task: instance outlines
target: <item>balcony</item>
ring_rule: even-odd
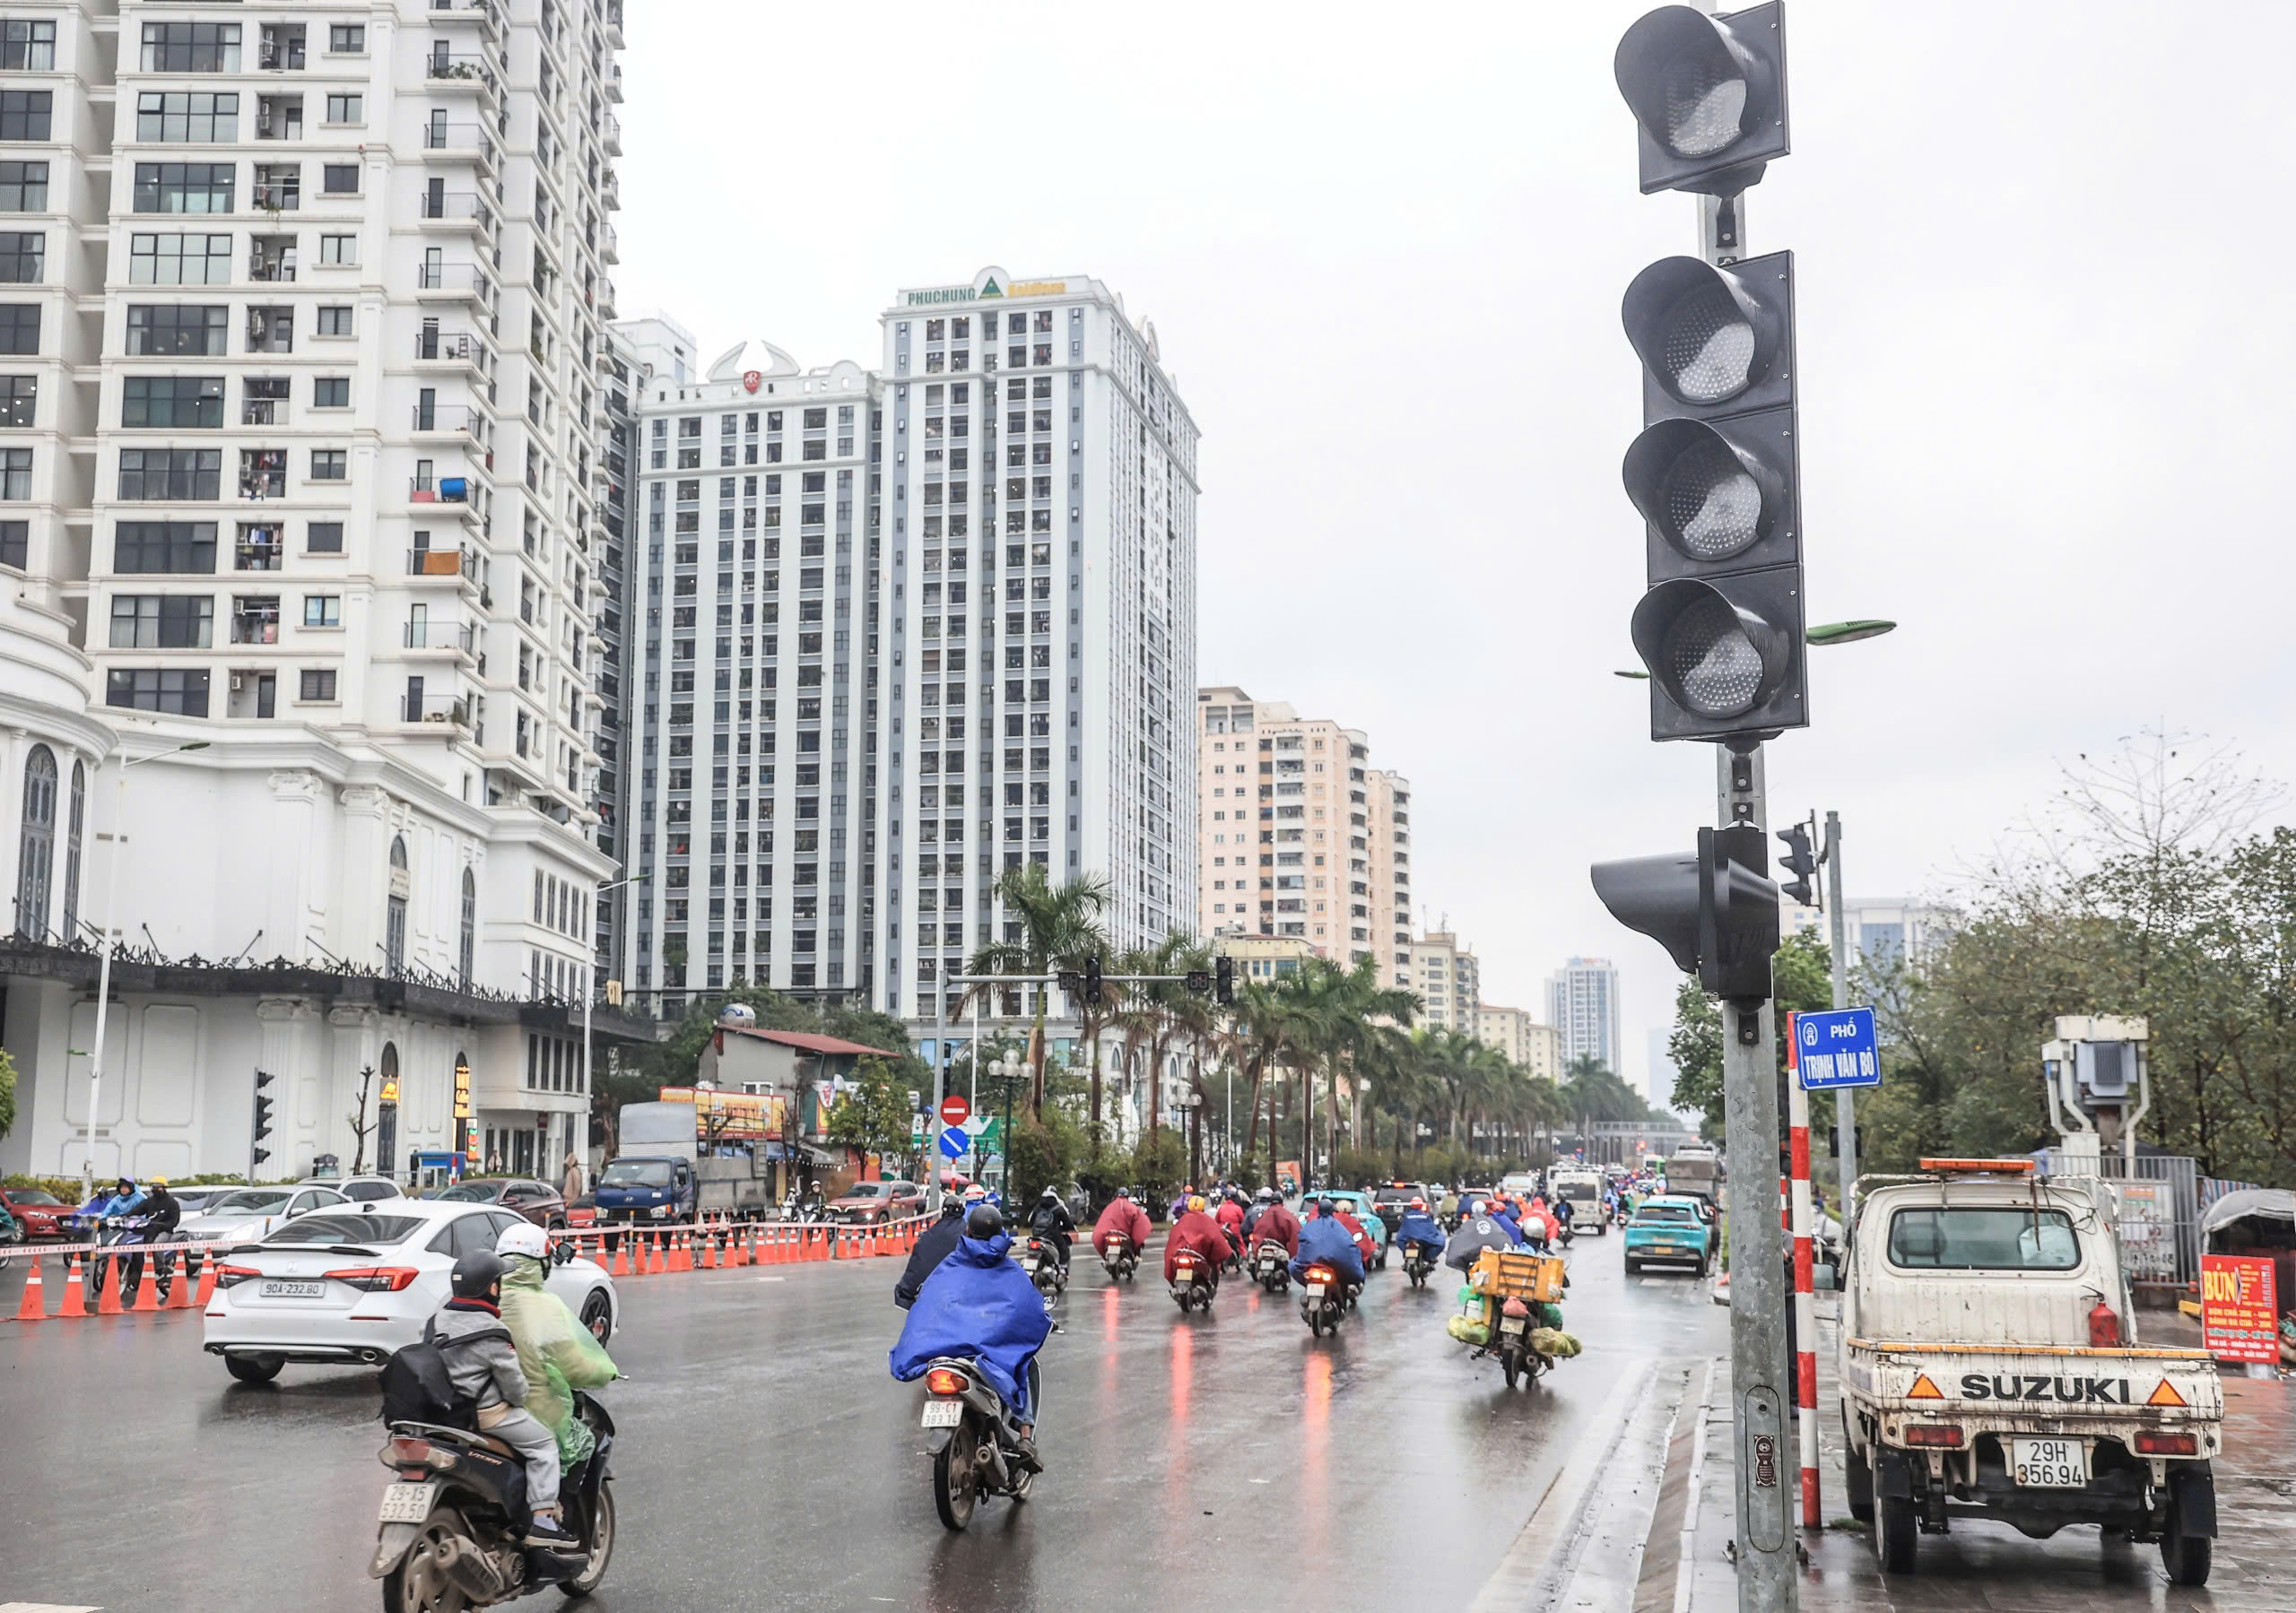
[[[259,282],[291,282],[296,280],[297,255],[294,236],[256,236],[251,238],[248,279]]]
[[[424,263],[418,264],[414,293],[419,300],[467,303],[483,307],[491,299],[492,284],[479,264],[465,263]]]
[[[617,48],[624,48],[625,44],[622,0],[607,0],[604,13],[607,43]]]
[[[448,652],[475,659],[475,625],[471,623],[423,619],[407,620],[403,629],[403,647],[412,650]]]
[[[476,122],[448,122],[426,124],[423,128],[423,149],[443,160],[470,160],[491,170],[498,163],[498,152],[494,142]]]
[[[611,222],[601,225],[599,251],[602,261],[610,264],[619,263],[618,234]]]
[[[476,193],[426,192],[421,198],[417,214],[427,230],[469,232],[491,238],[494,229],[493,214]]]
[[[604,88],[608,100],[619,104],[624,100],[622,70],[619,62],[610,65],[604,76]],[[609,33],[618,46],[621,42],[619,37],[621,31],[619,22],[615,21],[609,23]]]
[[[455,475],[430,478],[419,475],[410,479],[409,501],[411,505],[439,505],[457,506],[469,518],[475,519],[476,512],[469,500],[471,483],[467,476]]]
[[[424,77],[432,86],[441,89],[468,88],[491,101],[499,91],[499,82],[492,67],[482,56],[434,51],[424,57]]]
[[[417,333],[413,356],[418,363],[453,366],[479,376],[483,374],[485,350],[481,339],[473,332],[442,330],[435,326],[426,326]]]
[[[278,641],[280,611],[278,598],[244,599],[236,601],[230,626],[230,642],[234,645],[275,645]]]
[[[418,403],[412,410],[412,429],[416,435],[477,437],[484,417],[473,406],[459,404],[432,404],[427,407]]]
[[[410,577],[430,579],[463,581],[475,586],[478,577],[477,557],[474,551],[457,548],[419,548],[407,551],[407,570]]]
[[[617,291],[613,282],[609,278],[601,277],[596,300],[596,306],[598,316],[602,320],[612,321],[617,317]]]
[[[469,702],[465,699],[447,695],[426,695],[417,698],[402,697],[398,703],[399,721],[411,724],[432,724],[449,727],[468,734],[474,727]]]
[[[444,26],[457,23],[475,23],[483,34],[491,37],[497,21],[494,0],[429,0],[425,12],[425,22],[434,26]]]
[[[604,150],[612,155],[620,156],[623,150],[621,126],[618,118],[611,113],[604,115],[601,138]]]

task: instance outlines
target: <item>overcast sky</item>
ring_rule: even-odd
[[[1571,952],[1613,956],[1626,971],[1625,1075],[1643,1079],[1648,1028],[1668,1020],[1675,976],[1656,945],[1614,926],[1587,885],[1589,860],[1683,848],[1714,809],[1711,749],[1651,743],[1625,624],[1642,587],[1642,539],[1617,468],[1640,422],[1637,367],[1617,324],[1620,293],[1642,264],[1695,243],[1688,198],[1637,194],[1632,123],[1612,83],[1611,53],[1641,4],[1390,7],[762,4],[743,0],[656,0],[630,6],[620,310],[680,317],[709,357],[754,334],[812,364],[878,359],[877,316],[899,286],[960,282],[993,262],[1019,275],[1094,274],[1158,326],[1164,360],[1202,430],[1200,676],[1368,731],[1374,761],[1413,781],[1416,893],[1481,955],[1485,1000],[1540,1009],[1544,976]],[[1852,895],[1920,891],[2048,793],[2057,760],[2159,721],[2232,741],[2283,777],[2296,775],[2292,291],[2286,63],[2296,58],[2296,7],[1934,2],[1916,8],[1792,0],[1788,25],[1794,151],[1749,197],[1749,249],[1796,251],[1809,620],[1894,617],[1894,637],[1814,654],[1811,726],[1769,747],[1772,820],[1839,808]]]

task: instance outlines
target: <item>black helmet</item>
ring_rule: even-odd
[[[940,1212],[944,1218],[952,1218],[963,1212],[965,1201],[959,1192],[952,1192],[944,1195]]]
[[[1319,1214],[1326,1218],[1335,1216],[1336,1211],[1336,1202],[1327,1195],[1318,1198],[1318,1206]]]
[[[1001,1235],[1004,1229],[1004,1218],[1000,1210],[994,1204],[983,1202],[975,1206],[968,1214],[966,1224],[966,1235],[972,1238],[985,1241]]]
[[[454,1297],[488,1299],[494,1296],[508,1268],[503,1260],[491,1251],[479,1251],[463,1255],[456,1261],[450,1274],[451,1290]]]

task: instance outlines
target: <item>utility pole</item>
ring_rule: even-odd
[[[1841,834],[1838,811],[1828,811],[1825,827],[1825,855],[1829,914],[1831,1004],[1838,1010],[1848,1008],[1846,919],[1839,851]],[[1858,1155],[1853,1089],[1845,1087],[1835,1091],[1837,1109],[1838,1210],[1847,1234],[1850,1190],[1858,1175]]]

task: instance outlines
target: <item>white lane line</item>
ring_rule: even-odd
[[[57,1604],[38,1604],[18,1601],[0,1603],[0,1613],[103,1613],[100,1608],[70,1606]]]

